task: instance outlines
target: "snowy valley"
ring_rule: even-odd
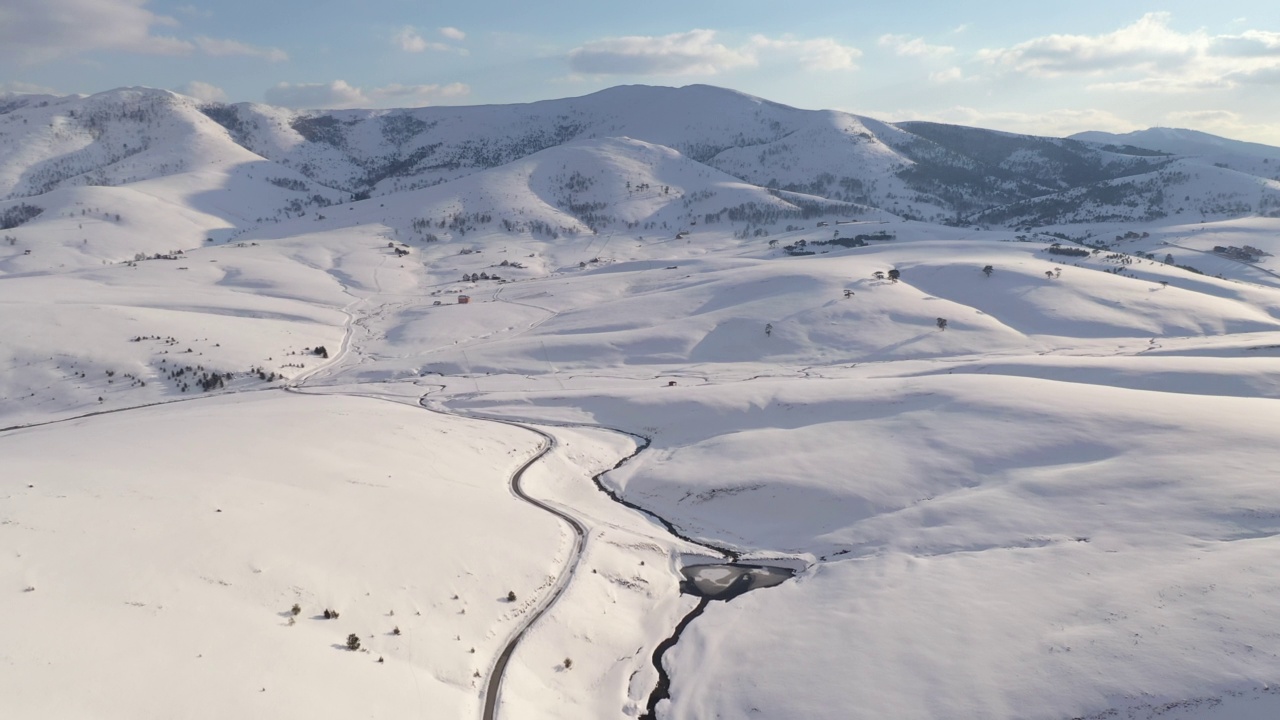
[[[211,104],[158,89],[126,88],[88,97],[0,96],[0,614],[15,621],[0,652],[0,716],[47,717],[789,718],[1242,720],[1280,715],[1280,581],[1268,563],[1280,545],[1280,444],[1280,149],[1173,129],[1054,138],[797,109],[716,87],[628,87],[528,105],[302,112],[252,104]],[[726,563],[775,567],[792,576],[727,599],[702,598],[683,570]]]

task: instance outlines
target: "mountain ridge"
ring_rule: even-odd
[[[88,96],[12,96],[0,106],[0,211],[11,231],[19,222],[50,223],[99,210],[112,218],[120,211],[88,205],[57,191],[80,187],[113,187],[160,201],[156,212],[189,218],[172,244],[183,248],[234,237],[266,224],[308,216],[320,221],[329,206],[420,191],[535,158],[565,166],[542,174],[571,176],[569,155],[587,160],[593,153],[538,155],[549,150],[626,137],[604,154],[635,153],[630,161],[601,164],[592,182],[614,194],[654,180],[642,171],[630,178],[624,169],[645,166],[651,148],[665,148],[705,171],[684,173],[678,194],[685,211],[606,221],[583,207],[558,221],[554,212],[539,210],[536,224],[510,222],[510,232],[568,232],[685,230],[700,220],[726,223],[739,235],[777,232],[790,220],[845,208],[849,218],[892,217],[953,225],[1018,228],[1067,226],[1093,222],[1201,221],[1280,213],[1280,150],[1187,131],[1150,131],[1122,136],[1099,133],[1050,138],[919,121],[891,123],[834,110],[803,110],[728,89],[699,84],[678,88],[632,85],[609,88],[585,96],[520,104],[373,110],[297,111],[250,103],[205,103],[164,89],[122,88]],[[533,208],[468,198],[469,213],[496,224]],[[775,206],[780,212],[753,213],[732,193],[711,201],[728,177],[745,185],[760,207]],[[150,213],[134,227],[175,227]],[[106,248],[101,259],[119,259],[123,250]],[[1198,148],[1217,149],[1219,154],[1192,154]]]

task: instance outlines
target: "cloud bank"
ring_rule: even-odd
[[[788,60],[799,63],[806,70],[853,70],[862,51],[827,38],[800,40],[787,35],[777,38],[755,35],[746,42],[733,46],[721,42],[715,30],[696,29],[663,36],[632,36],[609,38],[589,42],[570,51],[568,57],[570,66],[575,72],[590,75],[646,75],[655,76],[714,75],[739,68],[758,66],[765,62]]]
[[[470,88],[462,83],[418,85],[391,84],[382,87],[368,88],[356,87],[341,79],[326,83],[306,83],[294,84],[282,82],[267,90],[265,96],[266,102],[273,105],[294,108],[319,109],[341,109],[387,107],[413,107],[433,104],[439,100],[465,96],[470,93]]]

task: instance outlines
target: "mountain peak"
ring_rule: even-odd
[[[1280,160],[1280,148],[1262,144],[1226,138],[1201,131],[1183,128],[1153,127],[1148,129],[1119,134],[1096,131],[1083,132],[1072,135],[1071,139],[1106,144],[1127,145],[1177,155],[1197,157],[1225,154],[1253,156]]]

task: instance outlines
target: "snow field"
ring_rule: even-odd
[[[271,395],[217,398],[13,432],[1,439],[5,460],[1,573],[6,587],[0,613],[23,620],[0,651],[2,704],[15,716],[80,715],[222,717],[228,714],[325,717],[424,713],[460,717],[478,712],[479,678],[514,624],[554,570],[567,533],[549,516],[511,498],[506,478],[537,444],[522,431],[434,415],[416,408],[363,398]],[[357,633],[367,654],[343,648],[348,633]],[[317,618],[328,607],[342,613],[337,621]],[[294,602],[303,608],[294,625],[287,623]],[[509,589],[521,599],[505,602]]]

